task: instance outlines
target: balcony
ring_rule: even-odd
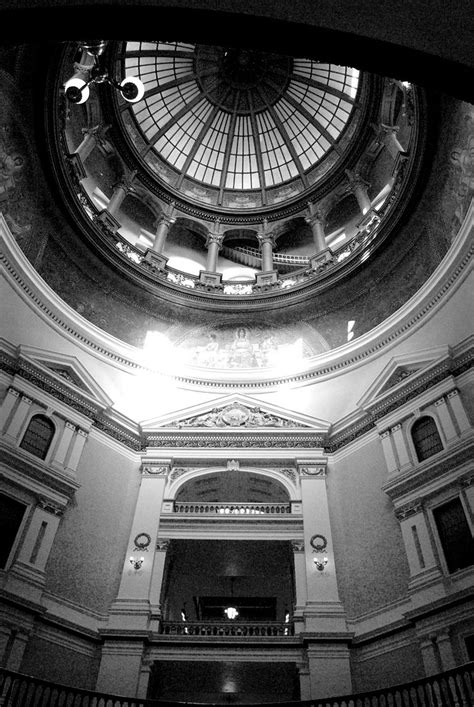
[[[474,661],[451,670],[406,684],[358,694],[288,703],[282,702],[278,703],[278,707],[339,707],[471,707],[474,702],[473,683]],[[0,668],[0,706],[5,707],[67,707],[163,707],[168,703],[143,698],[116,696],[60,685]],[[187,707],[200,704],[187,702]],[[270,702],[265,707],[270,707]],[[173,703],[179,705],[184,703]]]
[[[220,622],[198,621],[163,621],[159,632],[164,635],[177,636],[199,636],[222,637],[271,637],[294,636],[294,627],[292,622],[266,622],[262,621],[246,622],[234,622],[230,621]]]
[[[218,515],[223,517],[230,516],[248,517],[258,515],[270,515],[274,516],[283,515],[288,515],[292,513],[292,507],[290,503],[283,503],[279,502],[271,503],[260,503],[218,502],[214,503],[204,502],[174,502],[172,512],[176,514],[187,515]],[[166,513],[166,507],[162,510]],[[298,509],[293,508],[293,512]]]

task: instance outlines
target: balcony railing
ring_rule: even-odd
[[[413,682],[389,688],[359,694],[297,702],[265,703],[265,707],[471,707],[474,703],[473,681],[474,675],[474,661],[452,670]],[[188,707],[202,707],[202,703],[178,703],[110,695],[59,685],[25,675],[0,668],[0,706],[5,707],[73,707],[161,707],[181,705]]]
[[[288,622],[284,623],[276,622],[236,622],[228,621],[224,622],[194,621],[163,621],[161,627],[160,633],[165,635],[182,636],[243,637],[269,637],[294,636],[294,631],[293,623]]]
[[[291,514],[291,505],[288,503],[240,503],[236,502],[218,503],[177,502],[176,502],[173,507],[173,512],[183,514],[214,515],[216,514],[224,516],[243,516],[241,517],[260,515],[286,515]]]

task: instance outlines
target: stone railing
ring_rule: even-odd
[[[291,505],[288,503],[240,503],[236,502],[218,503],[186,502],[175,502],[173,506],[173,512],[176,513],[190,515],[208,515],[233,516],[245,517],[259,515],[286,515],[291,514]]]
[[[294,628],[292,623],[268,622],[250,622],[232,621],[230,620],[225,622],[193,621],[165,621],[161,623],[160,633],[164,635],[189,636],[230,637],[271,637],[294,636]]]
[[[287,703],[265,703],[266,707],[471,707],[474,703],[473,681],[474,677],[474,661],[451,670],[416,681],[393,687],[357,694]],[[187,707],[202,707],[202,703],[196,702],[177,703],[105,694],[57,684],[8,670],[0,667],[0,706],[5,707],[82,707],[175,707],[180,704]]]
[[[285,291],[302,284],[319,279],[340,267],[343,262],[354,257],[368,246],[376,237],[381,221],[382,211],[378,212],[372,209],[360,221],[355,234],[350,240],[321,260],[316,257],[295,256],[290,254],[275,254],[275,266],[280,258],[282,263],[301,265],[299,269],[289,273],[279,274],[277,281],[271,285],[272,292]],[[132,263],[146,271],[148,275],[156,276],[160,281],[165,280],[179,287],[199,291],[201,285],[199,276],[177,270],[167,265],[161,270],[155,270],[146,257],[145,252],[132,244],[119,234],[104,215],[104,211],[100,211],[79,182],[77,197],[87,215],[102,234],[103,238],[110,243],[125,257]],[[262,286],[255,281],[230,281],[222,280],[219,287],[211,288],[212,294],[216,296],[250,296],[262,292]],[[255,255],[252,249],[238,246],[242,252],[248,251]]]

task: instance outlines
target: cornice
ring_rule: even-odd
[[[260,369],[250,376],[246,371],[246,380],[239,379],[237,371],[222,371],[212,379],[199,377],[189,366],[185,371],[162,370],[160,374],[172,378],[177,384],[205,390],[265,390],[286,384],[293,385],[302,385],[339,375],[345,370],[361,365],[417,330],[441,307],[446,298],[453,294],[469,273],[469,266],[474,248],[471,236],[474,222],[474,202],[472,202],[464,223],[455,241],[440,265],[417,294],[384,322],[352,342],[330,352],[307,360],[304,370],[281,376],[273,376],[270,368],[267,375]],[[42,279],[36,272],[17,245],[3,218],[0,218],[0,230],[3,242],[2,258],[5,268],[6,277],[23,299],[54,328],[92,354],[125,370],[148,370],[140,363],[141,351],[107,334],[83,318],[63,301]]]

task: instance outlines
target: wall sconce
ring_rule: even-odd
[[[315,557],[313,560],[317,570],[320,571],[324,570],[324,568],[328,563],[328,559],[329,558],[325,557],[321,560]]]
[[[79,46],[82,51],[94,59],[91,66],[81,66],[79,70],[78,74],[69,79],[64,85],[65,94],[67,99],[72,103],[79,104],[86,102],[90,94],[90,85],[94,84],[107,83],[119,91],[125,100],[132,103],[137,102],[143,98],[145,90],[143,83],[135,77],[126,77],[120,83],[108,75],[107,70],[101,64],[100,58],[104,53],[107,43],[103,40],[90,40],[85,42],[81,42]],[[84,76],[88,79],[85,80],[79,76]]]
[[[135,570],[139,570],[141,567],[144,561],[144,557],[138,558],[134,558],[132,555],[129,559],[129,560]]]

